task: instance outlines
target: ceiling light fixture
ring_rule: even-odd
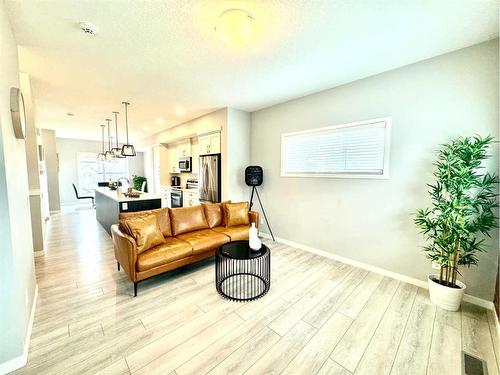
[[[129,144],[128,129],[128,106],[131,103],[127,102],[122,102],[125,108],[125,112],[126,132],[126,142],[127,143],[122,146],[121,155],[124,156],[136,156],[136,154],[135,149],[133,145]]]
[[[108,131],[108,149],[105,153],[105,159],[107,160],[111,160],[114,156],[111,150],[111,142],[110,129],[110,125],[111,119],[106,119]]]
[[[102,145],[102,149],[100,153],[99,152],[97,158],[99,161],[103,161],[105,160],[104,143],[104,129],[105,125],[100,125],[101,127],[101,131],[102,135],[101,140]]]
[[[254,34],[255,18],[248,12],[242,9],[228,9],[221,13],[218,19],[217,24],[214,28],[216,32],[223,41],[229,44],[236,45],[244,45],[248,43]]]
[[[114,114],[115,126],[115,131],[116,147],[113,147],[111,150],[115,158],[125,158],[125,156],[121,155],[121,149],[119,146],[118,134],[117,119],[117,115],[120,113],[115,111],[112,113]]]

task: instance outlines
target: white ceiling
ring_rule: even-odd
[[[7,0],[9,15],[20,50],[20,69],[30,74],[39,115],[39,127],[56,129],[57,136],[79,138],[100,139],[99,124],[115,110],[121,110],[121,100],[131,100],[129,119],[136,139],[225,106],[251,111],[378,73],[498,37],[498,2],[494,0],[304,0],[219,1],[201,0],[136,1],[132,0],[69,0],[35,1]],[[244,47],[224,45],[216,36],[213,27],[218,16],[223,10],[234,7],[246,9],[253,14],[259,31],[251,44]],[[81,32],[77,24],[82,21],[90,21],[99,27],[98,35],[90,37]],[[75,113],[74,117],[67,117],[66,112]]]

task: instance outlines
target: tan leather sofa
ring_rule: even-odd
[[[201,205],[191,207],[170,209],[166,208],[130,213],[120,213],[120,224],[112,225],[111,230],[118,270],[122,266],[134,284],[134,296],[137,296],[137,285],[142,280],[198,261],[213,256],[218,248],[227,242],[248,239],[249,225],[225,226],[224,202],[219,204]],[[127,232],[126,221],[134,218],[155,214],[159,228],[163,235],[165,243],[139,253],[135,238]],[[248,223],[254,222],[258,228],[259,216],[257,212],[248,211]]]

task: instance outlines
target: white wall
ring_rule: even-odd
[[[26,135],[25,144],[30,200],[31,223],[33,246],[33,251],[44,251],[45,222],[42,211],[44,197],[41,192],[38,143],[37,131],[35,121],[35,104],[33,98],[32,89],[29,75],[25,73],[20,73],[20,83],[25,105],[26,125]]]
[[[227,110],[225,108],[220,110],[215,111],[165,130],[161,131],[150,136],[137,141],[137,146],[138,148],[156,145],[162,143],[166,144],[182,138],[188,138],[194,136],[199,133],[203,133],[225,128],[227,120]]]
[[[60,191],[58,175],[59,173],[59,165],[56,144],[56,137],[55,130],[45,129],[41,129],[42,136],[42,140],[45,156],[45,165],[48,188],[50,212],[60,211]]]
[[[250,162],[250,134],[251,118],[250,113],[232,108],[224,108],[152,135],[137,142],[138,146],[144,150],[151,146],[162,144],[167,144],[182,138],[195,138],[198,134],[221,130],[221,194],[222,200],[230,199],[234,201],[249,200],[249,190],[244,181],[244,169]],[[195,174],[181,174],[181,185],[185,185],[186,178],[197,178]],[[167,177],[161,176],[164,184],[170,177],[170,173]],[[152,164],[152,158],[146,157],[146,163]]]
[[[27,167],[25,149],[25,141],[16,139],[13,132],[10,109],[10,87],[20,87],[18,65],[17,48],[6,13],[4,2],[0,2],[0,40],[1,52],[0,77],[0,222],[0,373],[10,370],[16,365],[23,365],[25,346],[36,285],[34,272],[33,245],[31,236],[26,234],[31,232],[28,187]]]
[[[227,122],[227,161],[226,165],[227,175],[227,193],[225,198],[234,202],[243,201],[248,201],[250,189],[245,185],[244,174],[245,169],[250,163],[250,140],[251,118],[250,113],[228,107],[227,112],[228,117]]]
[[[28,181],[30,190],[40,190],[39,163],[37,137],[35,118],[35,106],[30,78],[28,74],[24,73],[20,73],[20,83],[25,105],[26,125],[26,139],[25,143],[26,149],[26,154],[28,170]]]
[[[62,138],[56,138],[56,146],[59,162],[59,180],[60,200],[62,204],[71,204],[79,202],[75,196],[72,186],[73,183],[78,186],[78,160],[77,153],[84,152],[95,153],[96,157],[101,150],[101,142],[76,139]],[[129,164],[129,178],[133,175],[140,175],[144,176],[144,158],[142,152],[137,152],[137,157],[128,158]]]
[[[136,152],[136,156],[135,157],[131,157],[127,158],[128,162],[129,178],[131,179],[133,175],[144,176],[145,178],[144,163],[144,153],[142,152]]]
[[[228,193],[227,154],[227,131],[228,111],[226,107],[183,123],[176,126],[159,132],[148,137],[144,138],[137,142],[137,147],[143,150],[151,150],[152,146],[171,143],[181,139],[197,137],[197,134],[206,133],[219,130],[221,133],[221,194],[223,200],[227,199]],[[145,160],[146,164],[146,171],[148,174],[153,173],[153,158],[152,151],[145,151],[151,153],[151,157],[148,155]],[[196,174],[181,174],[181,184],[185,184],[187,178],[196,178]],[[168,183],[171,174],[167,171],[162,171],[162,173],[167,173],[168,177],[160,176],[164,183]]]
[[[276,236],[307,245],[422,280],[433,271],[421,250],[422,241],[412,221],[412,215],[416,209],[429,205],[426,183],[432,181],[433,162],[438,145],[455,137],[478,134],[498,136],[498,39],[342,86],[264,109],[252,114],[251,161],[264,168],[264,183],[261,196],[272,228]],[[390,165],[390,180],[350,179],[290,178],[280,177],[280,137],[281,133],[346,123],[385,116],[393,116]],[[492,301],[497,265],[498,235],[496,231],[487,254],[480,254],[480,266],[464,272],[469,294]],[[493,162],[498,170],[498,144]]]

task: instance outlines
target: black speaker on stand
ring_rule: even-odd
[[[262,167],[258,166],[248,166],[245,170],[245,182],[248,186],[252,187],[251,193],[250,204],[249,208],[252,210],[254,193],[256,194],[258,200],[268,228],[272,237],[273,241],[275,241],[275,239],[270,226],[263,206],[258,192],[257,187],[263,183],[263,171]]]

